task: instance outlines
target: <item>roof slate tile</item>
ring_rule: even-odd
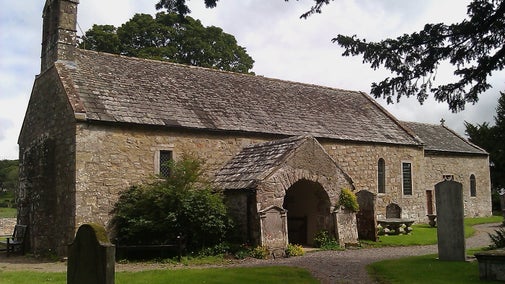
[[[424,147],[425,151],[470,154],[488,155],[486,151],[475,145],[448,128],[442,125],[430,124],[414,122],[401,122],[419,136],[419,139],[424,142]]]
[[[56,64],[59,69],[69,73],[77,94],[72,94],[81,101],[89,120],[130,123],[226,131],[242,131],[259,133],[278,134],[290,136],[311,135],[319,138],[410,145],[419,145],[419,141],[403,128],[400,123],[364,93],[235,73],[158,61],[134,58],[83,50],[77,50],[76,65],[70,66],[60,63]]]

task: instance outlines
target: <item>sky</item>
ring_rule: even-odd
[[[413,1],[391,0],[337,0],[324,7],[321,14],[316,14],[304,20],[298,17],[311,7],[313,0],[288,1],[280,0],[220,0],[214,9],[205,9],[203,0],[189,1],[192,17],[198,19],[206,26],[216,26],[235,36],[239,45],[243,46],[255,61],[253,72],[261,76],[370,93],[371,82],[378,82],[390,75],[385,69],[374,70],[362,62],[362,57],[343,57],[341,48],[330,40],[339,34],[356,35],[369,41],[376,41],[418,31],[427,23],[456,23],[466,18],[466,7],[471,0],[433,0]],[[18,159],[17,141],[35,77],[40,72],[40,53],[42,29],[42,12],[45,0],[14,1],[10,0],[0,0],[0,159]],[[479,125],[486,121],[493,124],[499,91],[505,91],[505,71],[493,72],[489,81],[494,87],[480,96],[480,101],[476,105],[467,104],[465,110],[454,115],[445,103],[438,103],[431,99],[420,105],[415,98],[402,98],[399,103],[388,105],[381,99],[377,99],[378,103],[400,120],[439,124],[442,117],[448,126],[464,136],[464,121]],[[156,14],[155,0],[81,0],[78,9],[78,35],[82,35],[94,24],[108,24],[119,26],[129,20],[136,13]],[[437,72],[436,83],[443,83],[454,78],[449,64],[442,64]]]

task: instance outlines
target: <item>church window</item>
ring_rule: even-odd
[[[170,161],[173,160],[173,152],[170,150],[160,150],[159,153],[159,174],[163,177],[169,177],[171,173],[170,165]]]
[[[378,161],[378,177],[377,175],[378,181],[377,179],[378,187],[378,193],[385,193],[385,185],[386,179],[385,166],[385,162],[383,158],[380,158]]]
[[[470,177],[470,196],[475,197],[476,195],[476,179],[474,174],[471,174]]]
[[[412,167],[411,163],[407,162],[403,162],[402,165],[402,181],[403,195],[412,195]]]

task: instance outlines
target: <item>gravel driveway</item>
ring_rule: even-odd
[[[381,260],[398,258],[408,256],[420,255],[437,253],[437,245],[429,245],[427,246],[393,247],[364,249],[350,249],[343,251],[321,251],[308,253],[304,256],[271,260],[266,260],[248,259],[244,261],[235,262],[229,266],[239,266],[243,267],[252,266],[269,266],[273,265],[294,266],[308,269],[311,273],[323,283],[374,283],[367,273],[365,267],[369,264]],[[6,258],[4,253],[0,253],[0,270],[18,271],[25,270],[51,272],[62,272],[66,271],[66,262],[40,262],[40,260],[19,256]],[[486,247],[491,243],[487,233],[492,232],[501,226],[497,223],[495,224],[488,224],[478,225],[474,227],[477,231],[474,236],[466,240],[466,249],[471,248]],[[127,264],[116,264],[116,271],[134,271],[154,269],[165,269],[171,267],[166,264],[131,263]]]

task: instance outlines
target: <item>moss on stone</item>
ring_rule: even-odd
[[[107,233],[104,227],[101,225],[94,223],[86,223],[88,224],[84,224],[80,227],[84,226],[88,226],[94,231],[96,238],[99,243],[99,244],[104,245],[110,244],[110,241],[107,235]]]

